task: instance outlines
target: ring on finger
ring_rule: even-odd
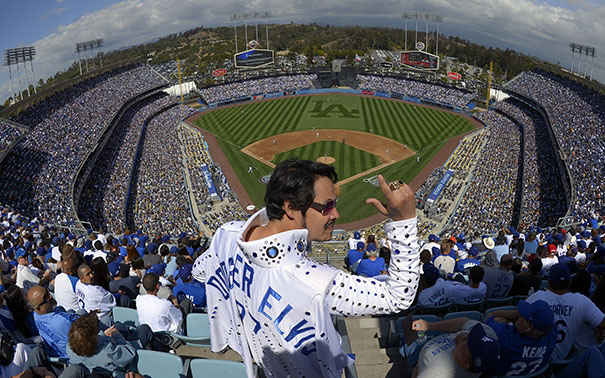
[[[400,186],[399,182],[395,181],[394,181],[390,183],[390,188],[393,192],[394,191],[400,188]]]

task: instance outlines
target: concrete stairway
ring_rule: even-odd
[[[346,318],[347,333],[349,337],[353,353],[355,354],[355,367],[359,378],[408,378],[409,374],[406,361],[399,353],[398,345],[388,345],[389,318],[359,317]]]

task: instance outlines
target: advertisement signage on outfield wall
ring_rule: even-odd
[[[269,98],[280,97],[282,96],[282,93],[280,92],[273,92],[265,94],[265,98]]]
[[[450,79],[455,80],[460,80],[461,78],[461,74],[454,72],[448,72],[447,75]]]
[[[361,94],[366,95],[374,95],[374,91],[370,90],[361,90]]]
[[[375,91],[374,94],[375,96],[382,97],[386,97],[386,98],[390,97],[389,93],[381,91]]]
[[[257,68],[267,66],[273,64],[274,60],[274,50],[258,49],[252,49],[234,55],[235,67],[238,68]]]

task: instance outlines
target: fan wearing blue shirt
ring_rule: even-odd
[[[382,257],[377,257],[378,253],[375,243],[370,243],[367,247],[367,251],[368,257],[360,261],[356,271],[360,275],[368,277],[372,277],[377,276],[381,274],[386,274],[385,261]]]
[[[347,258],[347,266],[351,268],[354,272],[356,270],[357,264],[363,257],[365,253],[365,243],[361,241],[356,244],[356,249],[352,249],[348,251]]]
[[[510,311],[496,311],[485,321],[496,333],[500,342],[502,350],[498,372],[503,375],[511,376],[520,375],[529,375],[538,371],[546,365],[550,359],[559,333],[554,325],[554,313],[546,301],[538,300],[532,303],[521,300],[518,305],[516,310]]]
[[[68,340],[68,335],[71,325],[78,317],[76,314],[63,311],[62,308],[55,308],[56,302],[45,288],[41,286],[33,286],[28,293],[28,300],[35,312],[34,319],[40,335],[46,344],[49,356],[67,358],[66,347]]]
[[[204,284],[197,281],[192,281],[192,264],[184,264],[178,271],[176,278],[180,278],[183,283],[178,285],[173,288],[173,294],[180,302],[184,296],[191,301],[195,307],[206,307],[206,293]]]
[[[474,266],[479,266],[481,261],[477,258],[479,251],[477,247],[474,246],[469,249],[468,258],[457,261],[455,267],[454,271],[462,273],[467,274],[470,269]]]

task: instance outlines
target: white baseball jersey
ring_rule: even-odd
[[[149,325],[153,332],[165,331],[180,332],[182,324],[182,313],[179,308],[175,307],[172,302],[158,297],[154,295],[146,294],[137,296],[136,303],[138,317],[140,323]]]
[[[243,357],[248,377],[254,377],[252,365],[253,359],[261,366],[268,377],[341,377],[343,368],[354,362],[342,349],[340,336],[332,323],[331,314],[354,316],[398,312],[409,307],[413,301],[418,282],[419,268],[416,219],[387,223],[385,230],[393,246],[388,279],[383,283],[371,278],[349,275],[334,267],[317,263],[306,256],[308,230],[304,229],[291,230],[258,240],[243,242],[243,236],[250,227],[266,225],[269,221],[263,208],[245,223],[233,222],[224,225],[216,232],[208,251],[195,261],[193,272],[195,278],[206,285],[210,321],[212,350],[216,352],[229,346]]]
[[[78,306],[88,312],[95,310],[99,310],[98,316],[100,321],[107,326],[113,325],[112,314],[112,310],[116,305],[116,301],[114,296],[103,288],[101,286],[85,284],[80,281],[76,282],[76,294],[78,298]]]
[[[442,278],[438,278],[435,284],[428,288],[424,288],[419,294],[417,304],[423,306],[438,306],[445,305],[451,302],[446,294],[446,288],[447,284]]]
[[[363,237],[359,238],[361,239],[356,239],[351,237],[348,240],[348,244],[349,250],[353,249],[357,249],[357,244],[360,242],[364,242],[365,245],[365,238]]]
[[[78,298],[75,291],[75,286],[69,276],[65,273],[61,273],[55,277],[54,286],[55,299],[56,299],[58,305],[63,307],[66,311],[71,310],[77,311],[80,308],[78,304]]]
[[[540,290],[529,297],[526,301],[532,303],[538,300],[543,300],[549,304],[554,313],[554,323],[558,330],[559,334],[551,359],[564,359],[569,353],[582,327],[587,326],[594,328],[600,324],[604,319],[604,315],[591,300],[582,294],[569,292],[562,295],[559,295],[549,290],[544,291]]]
[[[485,298],[487,288],[486,283],[480,282],[478,288],[473,288],[460,282],[454,281],[447,281],[446,286],[445,295],[452,303],[457,304],[474,304],[482,302]]]
[[[451,257],[447,255],[441,255],[437,257],[436,257],[434,261],[434,266],[441,271],[441,270],[448,274],[454,272],[454,269],[456,264],[455,260]]]
[[[26,295],[28,290],[34,286],[38,285],[41,279],[33,273],[31,269],[27,266],[19,264],[17,267],[16,285],[23,290]]]

